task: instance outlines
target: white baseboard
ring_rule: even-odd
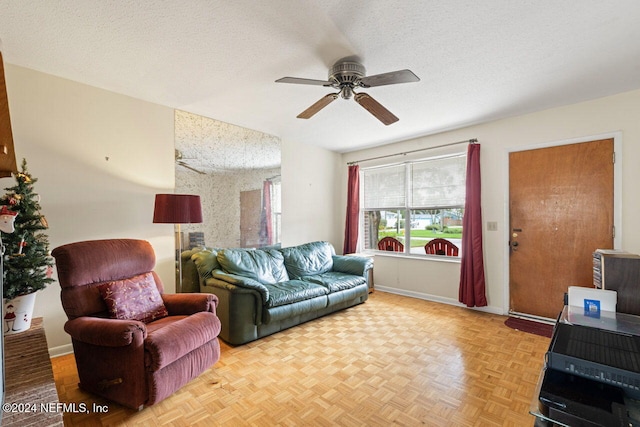
[[[60,346],[56,347],[53,347],[48,349],[50,357],[56,357],[65,355],[73,353],[73,348],[72,344],[67,344],[65,345]]]
[[[455,299],[417,292],[376,285],[375,290],[414,298],[456,306],[499,315],[503,315],[503,310],[499,307],[485,306],[487,307],[468,307]]]

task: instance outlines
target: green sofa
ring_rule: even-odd
[[[373,265],[373,260],[364,257],[336,255],[333,246],[327,242],[312,242],[293,247],[252,249],[214,249],[198,248],[182,253],[183,292],[195,292],[212,293],[218,296],[217,314],[223,324],[219,338],[233,345],[243,344],[333,312],[365,302],[368,297],[368,274]]]

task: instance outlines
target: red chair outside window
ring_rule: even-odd
[[[441,238],[437,238],[433,239],[426,244],[425,247],[426,254],[431,255],[435,255],[458,256],[459,251],[458,247],[449,241]]]
[[[404,252],[404,246],[401,242],[396,239],[392,237],[387,236],[382,239],[378,242],[378,249],[384,251],[400,252]]]

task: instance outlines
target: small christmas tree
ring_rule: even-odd
[[[3,276],[4,280],[3,297],[8,300],[19,296],[28,294],[45,288],[48,283],[53,282],[51,277],[53,262],[49,254],[49,246],[48,237],[41,232],[49,227],[46,220],[40,213],[39,196],[33,190],[33,185],[37,180],[28,173],[26,159],[22,161],[21,172],[15,173],[16,185],[5,190],[9,192],[0,199],[0,205],[5,205],[9,211],[17,212],[14,223],[15,231],[11,233],[1,233],[2,241],[5,247]]]

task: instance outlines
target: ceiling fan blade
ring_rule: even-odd
[[[338,98],[338,94],[334,93],[326,95],[308,108],[297,116],[297,118],[306,119],[310,118],[333,101]]]
[[[369,95],[365,93],[359,93],[354,96],[355,101],[357,102],[385,125],[389,125],[399,120],[396,116],[379,103],[373,98]]]
[[[206,174],[206,173],[195,168],[189,165],[182,161],[178,161],[177,164],[187,169],[191,170],[200,174]]]
[[[291,77],[282,77],[274,82],[282,83],[303,84],[310,85],[314,85],[330,87],[335,83],[328,81],[318,80],[301,78]]]
[[[407,69],[364,77],[360,81],[360,86],[365,87],[371,87],[394,84],[414,82],[421,81],[412,71]]]

